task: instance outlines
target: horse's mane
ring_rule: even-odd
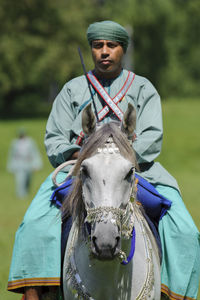
[[[83,146],[81,150],[77,161],[74,168],[72,175],[75,176],[74,182],[72,186],[71,192],[69,194],[65,199],[63,203],[62,210],[62,216],[64,220],[70,216],[74,219],[77,215],[79,220],[79,225],[81,225],[84,219],[84,211],[85,211],[82,199],[82,184],[80,175],[80,171],[81,163],[86,159],[92,156],[97,153],[97,149],[104,147],[105,144],[109,137],[112,137],[113,141],[119,150],[120,154],[125,158],[133,163],[133,165],[137,168],[136,158],[135,153],[129,141],[126,136],[121,130],[119,126],[119,123],[115,122],[111,122],[103,125],[86,139]]]

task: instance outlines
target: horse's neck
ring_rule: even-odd
[[[126,266],[121,265],[119,259],[117,258],[111,261],[100,261],[91,257],[89,254],[90,250],[89,248],[90,246],[83,243],[80,236],[77,246],[75,250],[74,257],[76,262],[79,275],[82,280],[87,291],[94,299],[115,299],[115,300],[119,299],[123,300],[130,299],[131,285],[131,279],[132,267],[131,263]],[[127,254],[130,249],[130,241],[124,241],[123,245],[123,249]]]
[[[130,299],[147,299],[151,300],[160,299],[160,280],[159,282],[160,274],[160,265],[158,253],[156,243],[154,242],[154,238],[144,218],[139,210],[137,210],[135,216],[135,220],[134,224],[136,232],[136,248],[134,256],[133,264],[132,281],[132,286],[134,287],[132,291],[132,295]]]

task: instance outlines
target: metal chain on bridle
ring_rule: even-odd
[[[122,236],[127,239],[131,238],[131,234],[133,229],[134,222],[133,217],[133,205],[131,201],[129,201],[125,209],[112,207],[103,206],[95,208],[86,208],[87,216],[85,220],[85,222],[92,223],[98,222],[97,223],[104,221],[108,216],[110,213],[112,216],[112,221],[116,223],[116,225],[120,227],[121,229]],[[131,199],[133,199],[132,196]]]

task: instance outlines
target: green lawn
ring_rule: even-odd
[[[52,170],[52,168],[46,157],[43,142],[46,120],[21,120],[19,121],[0,122],[1,149],[0,164],[1,197],[0,206],[0,255],[1,259],[0,270],[0,299],[5,300],[15,300],[20,299],[20,296],[6,291],[7,280],[13,245],[15,232],[20,223],[25,212],[40,184]],[[194,219],[197,226],[200,230],[200,220],[199,216],[200,206],[199,194],[200,166],[200,138],[199,134],[200,126],[200,100],[187,100],[182,101],[172,100],[163,102],[164,136],[164,141],[162,153],[158,159],[167,169],[172,175],[176,177],[181,189],[183,198],[187,207]],[[6,164],[8,149],[11,141],[15,136],[17,129],[21,126],[25,127],[30,135],[36,140],[42,154],[44,166],[42,170],[34,174],[31,189],[30,196],[23,200],[19,200],[15,197],[13,176],[6,172]]]
[[[191,100],[187,99],[187,101],[176,101],[171,100],[163,103],[164,134],[164,138],[163,149],[161,154],[159,160],[172,175],[177,179],[182,193],[183,199],[197,226],[200,230],[200,219],[199,215],[200,207],[199,189],[200,173],[200,119],[199,115],[200,111],[200,100]]]

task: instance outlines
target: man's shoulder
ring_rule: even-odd
[[[64,101],[65,102],[69,100],[69,96],[72,99],[76,98],[76,102],[77,101],[77,97],[83,97],[83,96],[86,92],[88,88],[88,84],[86,79],[84,75],[82,75],[74,78],[65,83],[58,95],[57,94],[56,100],[57,102],[55,103],[62,101],[60,102]]]
[[[151,84],[150,80],[143,76],[137,74],[133,71],[131,71],[133,74],[134,72],[134,81],[138,83],[140,85]],[[125,69],[122,71],[124,71],[124,75],[127,76],[128,76],[128,74],[129,70]]]
[[[65,87],[72,88],[77,87],[81,88],[79,87],[84,86],[84,88],[87,84],[87,81],[84,75],[79,75],[81,76],[78,76],[69,80],[65,85]]]
[[[133,72],[135,75],[133,83],[131,86],[131,87],[130,91],[137,90],[139,93],[142,89],[145,93],[148,93],[153,94],[158,93],[156,89],[149,79],[143,76],[136,74]],[[124,75],[125,74],[129,72],[127,70],[123,70],[125,71]]]

